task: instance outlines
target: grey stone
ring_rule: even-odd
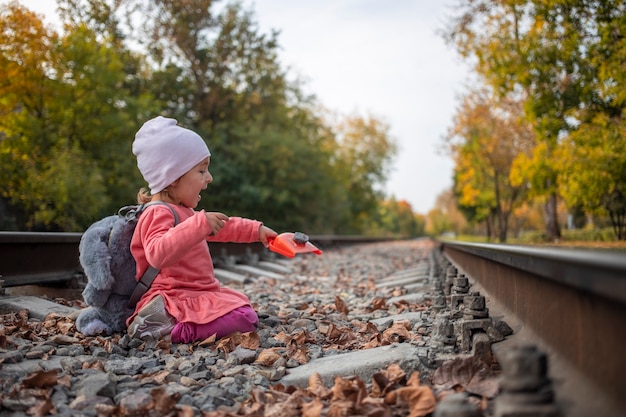
[[[367,382],[374,373],[384,369],[392,363],[398,363],[401,367],[412,370],[417,369],[419,362],[417,355],[417,348],[407,344],[398,344],[382,347],[329,356],[313,360],[297,368],[293,369],[279,381],[286,386],[292,385],[294,386],[305,387],[311,374],[315,372],[320,374],[325,384],[332,384],[336,376],[342,376],[355,375]]]
[[[113,398],[116,394],[116,380],[113,374],[106,372],[98,372],[87,376],[86,376],[78,381],[75,388],[78,396],[92,397],[96,396]]]
[[[137,374],[144,367],[144,363],[141,359],[132,357],[122,360],[109,360],[105,362],[105,370],[114,374],[133,375]]]

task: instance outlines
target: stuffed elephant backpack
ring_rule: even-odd
[[[130,251],[130,244],[139,216],[146,207],[153,204],[163,204],[169,207],[174,217],[174,226],[178,225],[179,219],[174,209],[165,202],[155,201],[146,204],[126,206],[121,208],[116,215],[106,217],[94,223],[83,233],[79,245],[79,260],[87,278],[87,284],[82,293],[84,301],[89,307],[82,310],[76,320],[77,330],[87,336],[106,335],[125,331],[127,318],[131,316],[137,302],[149,287],[159,271],[153,267],[149,268],[138,283],[135,278],[136,263]]]

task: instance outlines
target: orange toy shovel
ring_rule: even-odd
[[[273,238],[268,240],[270,250],[289,258],[293,258],[298,253],[305,253],[312,252],[318,255],[322,255],[322,251],[309,242],[309,236],[300,232],[290,233],[292,232],[284,232]]]

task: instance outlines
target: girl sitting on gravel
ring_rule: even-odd
[[[277,236],[276,232],[255,220],[227,216],[223,213],[194,210],[200,200],[200,194],[213,179],[209,171],[210,152],[203,139],[193,131],[178,126],[176,120],[159,116],[146,122],[136,134],[132,149],[137,158],[137,166],[151,189],[142,188],[138,195],[138,202],[161,201],[168,203],[178,214],[180,221],[174,228],[173,212],[163,204],[149,205],[140,216],[131,243],[131,252],[137,263],[137,277],[141,277],[150,266],[161,269],[150,287],[138,302],[134,313],[127,321],[129,335],[146,340],[164,338],[176,343],[191,343],[214,335],[219,339],[232,333],[254,331],[258,324],[258,317],[246,295],[222,286],[214,275],[213,265],[207,241],[234,242],[246,243],[260,241],[267,247],[268,240]]]

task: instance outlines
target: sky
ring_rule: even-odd
[[[243,4],[253,11],[262,33],[279,30],[279,58],[290,77],[304,80],[303,90],[314,95],[323,106],[341,116],[357,115],[362,117],[373,116],[389,125],[389,135],[398,144],[399,152],[392,162],[389,178],[383,189],[387,195],[409,202],[415,212],[426,215],[434,206],[437,196],[452,186],[453,161],[441,149],[442,138],[450,127],[469,73],[468,67],[451,47],[447,46],[438,31],[444,28],[451,11],[451,0],[322,0],[308,1],[286,0],[244,0]],[[19,0],[26,7],[49,17],[55,15],[56,3],[52,0]]]

